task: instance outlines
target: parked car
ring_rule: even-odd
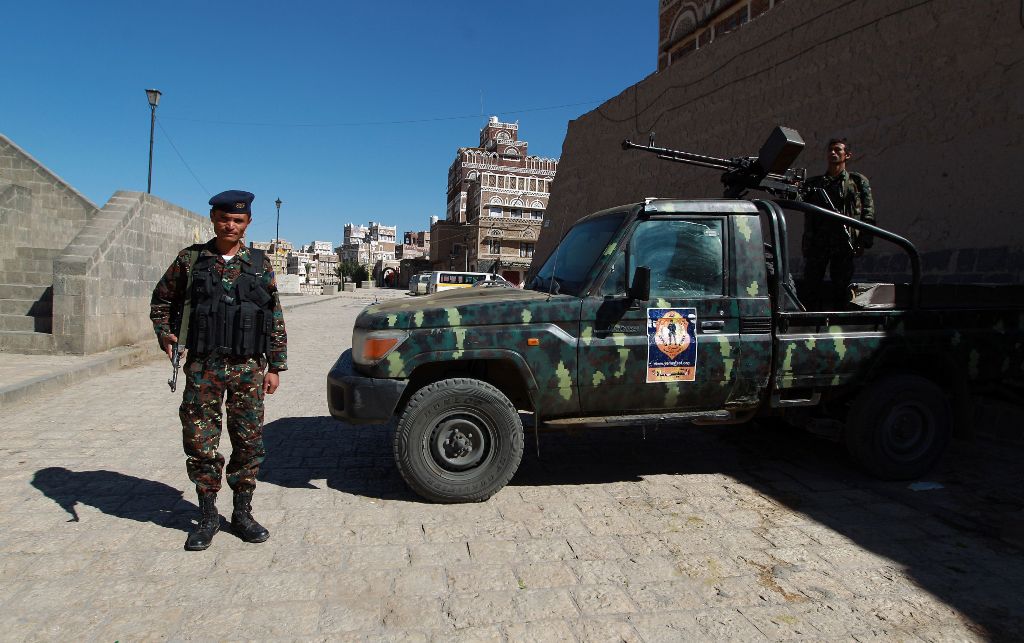
[[[426,273],[418,273],[411,278],[409,284],[409,294],[414,295],[422,295],[427,294],[427,290],[429,283],[431,274],[428,272]]]

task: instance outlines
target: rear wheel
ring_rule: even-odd
[[[430,384],[413,394],[401,415],[394,436],[394,453],[399,470],[410,487],[419,495],[434,502],[450,503],[483,501],[505,486],[515,473],[522,458],[524,439],[522,423],[516,409],[504,394],[488,383],[468,378],[453,378]]]
[[[942,389],[928,379],[914,375],[896,375],[883,378],[866,387],[855,400],[848,416],[844,434],[844,440],[851,457],[877,477],[884,479],[909,479],[921,476],[932,467],[945,450],[951,435],[951,411]]]

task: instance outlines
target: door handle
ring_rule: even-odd
[[[713,320],[709,321],[703,321],[700,325],[702,333],[714,333],[721,332],[724,328],[725,324],[724,320]]]

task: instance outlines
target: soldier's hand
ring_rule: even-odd
[[[161,339],[163,346],[164,350],[167,355],[169,360],[173,359],[172,358],[172,353],[173,345],[177,343],[178,339],[175,334],[167,334]]]
[[[279,374],[275,372],[267,372],[264,377],[263,388],[265,394],[274,394],[279,386]]]

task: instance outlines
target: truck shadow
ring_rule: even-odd
[[[690,476],[699,484],[710,482],[720,490],[733,489],[723,501],[723,512],[738,508],[736,489],[753,503],[762,523],[752,531],[782,547],[793,546],[819,551],[866,550],[872,556],[835,572],[838,580],[850,573],[872,579],[855,593],[875,591],[879,595],[895,587],[903,576],[982,626],[980,635],[998,640],[1019,640],[1024,632],[1024,595],[1016,589],[1024,575],[1024,475],[1019,464],[1024,455],[1024,443],[982,437],[974,441],[954,443],[949,455],[919,484],[879,481],[859,472],[838,445],[797,431],[751,425],[730,427],[675,426],[658,430],[616,429],[540,436],[541,458],[535,457],[532,439],[512,486],[615,484],[671,474],[671,482],[686,486]],[[828,590],[822,588],[823,596],[808,596],[814,601],[829,600]],[[784,535],[791,522],[803,533]],[[779,508],[786,520],[773,522]],[[782,565],[782,574],[798,570]],[[933,614],[921,621],[935,623]]]
[[[663,482],[680,486],[711,483],[720,490],[726,487],[755,500],[754,511],[763,511],[760,527],[735,527],[755,533],[781,547],[801,547],[820,552],[870,552],[863,561],[836,567],[834,574],[839,586],[848,573],[862,580],[856,595],[877,598],[910,580],[983,628],[979,635],[996,639],[1017,639],[1024,630],[1024,595],[1008,579],[1024,580],[1024,531],[1012,536],[1024,518],[1024,474],[1019,466],[1024,450],[1020,441],[982,439],[956,445],[928,479],[933,489],[914,492],[907,482],[879,482],[856,470],[838,445],[795,431],[775,429],[755,425],[712,427],[678,426],[644,430],[633,428],[540,433],[540,459],[529,429],[523,461],[509,488],[593,485],[617,485],[609,494],[630,494],[643,512],[644,488],[632,493],[621,483],[649,481],[652,476],[672,476]],[[267,458],[260,472],[261,481],[292,488],[314,488],[315,479],[338,491],[374,498],[419,501],[406,487],[393,463],[390,427],[343,427],[329,417],[282,418],[265,426]],[[821,595],[807,597],[819,604],[849,599],[821,588]],[[773,507],[797,525],[787,536],[788,522],[773,523]],[[721,512],[740,509],[734,499],[725,499]],[[930,613],[921,620],[935,626],[941,617]],[[779,565],[780,573],[807,571]],[[923,612],[907,603],[900,609]]]
[[[35,472],[31,484],[67,512],[69,516],[68,522],[76,522],[80,520],[77,509],[79,505],[91,506],[108,515],[140,522],[150,522],[163,527],[189,532],[191,528],[191,518],[198,513],[198,507],[184,499],[181,491],[165,484],[107,470],[74,471],[61,467],[48,467]]]

